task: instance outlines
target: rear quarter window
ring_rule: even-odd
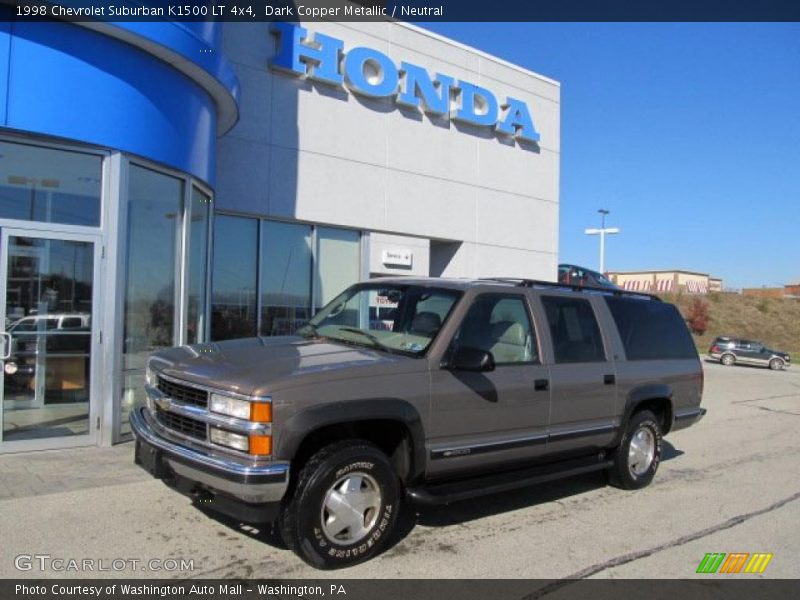
[[[590,304],[586,299],[557,296],[542,296],[541,301],[546,313],[554,350],[556,363],[568,363],[599,362],[606,361],[602,338],[594,312]]]
[[[674,305],[657,301],[618,297],[606,297],[605,299],[617,327],[628,360],[686,359],[698,357],[696,347],[685,323],[678,310]]]

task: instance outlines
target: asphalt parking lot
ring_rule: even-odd
[[[783,372],[706,364],[705,419],[692,428],[668,436],[664,459],[653,485],[636,493],[609,488],[598,474],[440,508],[404,511],[401,534],[390,549],[373,561],[334,574],[345,578],[561,578],[565,577],[672,578],[692,577],[705,552],[766,552],[775,554],[762,577],[797,578],[800,572],[800,368]],[[132,444],[119,446],[0,457],[0,577],[79,577],[83,576],[311,578],[332,575],[313,570],[275,542],[271,534],[207,515],[131,464]],[[14,559],[21,554],[102,561],[108,569],[113,559],[138,560],[136,567],[90,573],[39,569],[34,560],[30,571],[18,571]],[[193,559],[193,571],[141,570],[150,559]]]

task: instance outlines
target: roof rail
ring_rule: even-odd
[[[655,295],[642,292],[595,286],[587,286],[522,278],[500,277],[494,278],[480,278],[484,281],[490,281],[512,283],[518,286],[531,288],[538,287],[543,287],[577,291],[582,292],[592,292],[618,296],[639,297],[639,298],[662,302],[662,299]]]

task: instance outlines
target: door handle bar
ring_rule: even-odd
[[[0,360],[7,360],[11,355],[12,338],[10,334],[6,332],[0,332],[0,337],[2,337],[6,340],[4,344],[3,354],[0,356]]]

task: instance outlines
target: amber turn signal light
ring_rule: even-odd
[[[250,420],[256,422],[268,423],[272,421],[272,406],[270,402],[253,402],[251,405],[251,411]]]
[[[271,454],[272,448],[271,449],[272,443],[271,436],[267,436],[249,435],[249,453],[253,455],[265,456]]]

